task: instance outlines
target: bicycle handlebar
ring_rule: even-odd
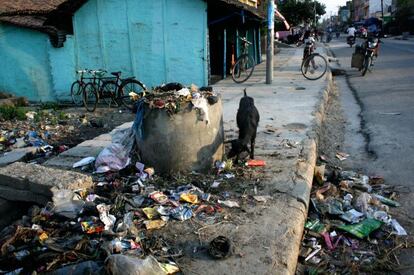
[[[253,42],[249,42],[246,37],[244,37],[238,36],[239,39],[245,43],[249,45],[253,44],[251,43]]]

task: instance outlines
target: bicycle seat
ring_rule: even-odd
[[[118,77],[121,75],[121,71],[116,71],[118,72],[111,72],[111,75]]]

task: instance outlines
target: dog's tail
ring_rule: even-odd
[[[247,96],[246,89],[245,87],[244,89],[244,96],[246,97]]]

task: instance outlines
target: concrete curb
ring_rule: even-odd
[[[333,88],[333,79],[331,70],[328,65],[328,69],[326,79],[326,86],[321,89],[320,97],[315,107],[314,116],[315,117],[311,128],[306,134],[307,138],[302,142],[301,147],[302,147],[299,160],[296,167],[295,176],[293,179],[295,186],[292,191],[292,195],[300,202],[303,203],[305,215],[300,215],[301,217],[293,230],[298,233],[295,237],[295,240],[290,240],[291,244],[295,246],[294,253],[288,256],[288,269],[290,274],[295,274],[301,241],[307,216],[306,214],[308,209],[312,184],[317,157],[317,150],[320,132],[325,116],[325,111],[328,100]]]

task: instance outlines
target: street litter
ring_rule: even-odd
[[[349,156],[350,155],[343,152],[337,152],[336,157],[337,158],[342,161],[346,160]]]
[[[81,161],[76,162],[73,164],[72,168],[76,168],[85,166],[90,164],[94,162],[95,161],[95,157],[87,157],[80,160]]]
[[[374,274],[388,270],[392,271],[399,267],[399,261],[395,253],[402,247],[411,247],[413,243],[401,238],[407,235],[406,231],[390,213],[390,207],[399,207],[400,203],[396,199],[398,195],[391,186],[386,185],[383,178],[378,176],[371,177],[352,171],[344,171],[337,167],[326,165],[325,171],[315,169],[314,182],[311,194],[310,207],[305,225],[305,231],[299,256],[299,270],[306,270],[312,274],[339,274],[348,270],[356,274]]]

